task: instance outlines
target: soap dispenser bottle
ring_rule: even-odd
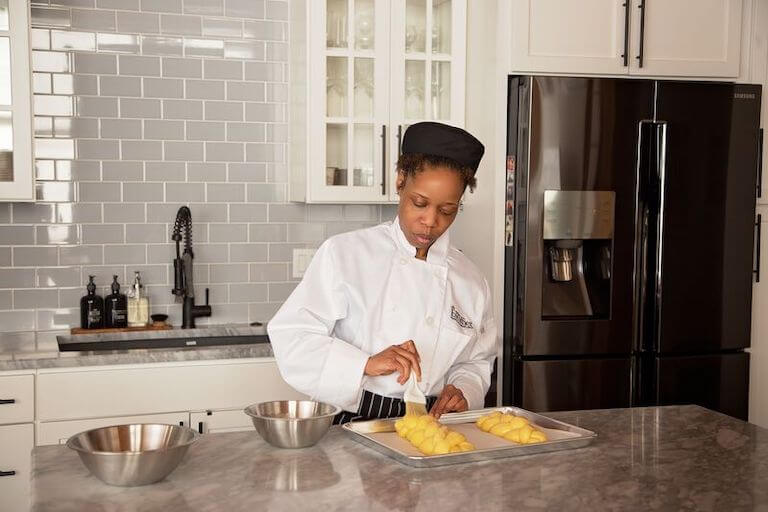
[[[149,303],[148,298],[145,294],[139,271],[135,271],[135,277],[127,300],[128,318],[128,327],[142,327],[146,326],[149,320]]]
[[[103,321],[104,303],[102,297],[96,295],[96,285],[94,281],[94,276],[90,274],[87,286],[87,295],[83,296],[80,301],[81,319],[81,327],[85,329],[94,329],[103,327]]]
[[[105,307],[104,326],[108,328],[122,328],[127,326],[127,299],[126,295],[120,293],[120,286],[117,275],[113,275],[113,281],[111,287],[112,293],[105,298]]]

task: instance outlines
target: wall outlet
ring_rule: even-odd
[[[302,278],[309,264],[317,249],[294,249],[293,251],[292,278]]]

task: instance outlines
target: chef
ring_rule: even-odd
[[[335,424],[353,420],[402,416],[406,410],[402,397],[411,373],[427,398],[427,407],[436,418],[447,412],[482,408],[497,350],[496,335],[489,285],[474,264],[450,242],[449,228],[458,214],[464,190],[476,187],[475,174],[485,149],[477,139],[462,129],[435,122],[411,124],[404,135],[396,182],[399,197],[398,216],[391,222],[330,237],[318,249],[298,286],[269,323],[268,332],[281,375],[291,386],[315,400],[340,406],[343,410],[335,419]]]

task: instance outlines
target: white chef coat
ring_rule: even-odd
[[[483,407],[485,395],[489,387],[493,361],[497,353],[496,331],[488,283],[473,263],[450,243],[448,229],[431,245],[426,261],[415,258],[416,250],[407,240],[397,219],[377,226],[333,236],[323,243],[314,256],[302,280],[268,325],[268,333],[281,375],[291,386],[315,400],[337,405],[348,411],[356,411],[363,389],[385,396],[402,398],[405,386],[397,383],[398,373],[373,377],[363,375],[369,357],[393,345],[412,339],[421,357],[422,378],[418,385],[425,394],[438,395],[446,384],[452,384],[462,391],[471,410]]]

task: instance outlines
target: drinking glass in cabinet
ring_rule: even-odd
[[[431,67],[431,97],[432,119],[449,119],[451,114],[450,109],[450,62],[433,61]]]
[[[374,85],[373,81],[374,75],[374,59],[370,58],[354,58],[354,113],[356,118],[369,118],[373,116],[374,92]]]
[[[326,85],[327,89],[326,103],[326,112],[328,117],[343,117],[347,115],[347,57],[327,57]]]
[[[374,131],[373,124],[354,124],[354,153],[353,186],[364,186],[369,187],[373,186]]]
[[[348,130],[346,124],[340,124],[330,123],[326,125],[326,185],[333,186],[345,186],[348,184],[347,171],[347,138]]]
[[[355,16],[354,20],[355,28],[355,48],[359,50],[366,50],[374,48],[374,9],[373,0],[355,0]]]
[[[426,0],[406,0],[406,7],[405,30],[405,52],[412,53],[425,52],[426,32]]]
[[[347,0],[327,0],[326,23],[326,40],[328,48],[347,48]]]
[[[432,38],[431,45],[433,54],[451,54],[452,3],[451,0],[433,0],[431,34]]]
[[[424,89],[425,77],[425,61],[407,60],[405,64],[405,112],[406,118],[413,119],[421,119],[425,118],[425,93]]]

